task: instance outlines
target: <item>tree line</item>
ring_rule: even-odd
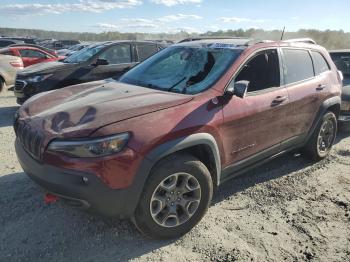
[[[224,31],[220,30],[215,32],[209,31],[203,34],[190,34],[183,31],[171,34],[169,33],[123,33],[115,31],[98,33],[82,32],[65,32],[51,31],[32,29],[0,28],[0,36],[21,37],[31,37],[43,39],[57,39],[61,40],[66,39],[85,41],[99,41],[122,40],[169,40],[178,41],[185,38],[194,37],[203,37],[208,36],[215,37],[244,37],[257,39],[278,40],[281,38],[282,32],[281,30],[266,31],[262,29],[249,29],[245,30],[241,29]],[[350,48],[350,33],[339,30],[327,30],[323,31],[312,29],[301,29],[295,32],[285,32],[284,39],[307,37],[314,39],[319,44],[329,49],[333,49]]]

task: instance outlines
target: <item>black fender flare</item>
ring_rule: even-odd
[[[213,155],[215,161],[215,165],[217,174],[217,184],[219,184],[221,171],[221,164],[219,148],[215,139],[213,136],[207,133],[197,133],[188,136],[175,139],[162,144],[158,146],[149,152],[141,163],[135,176],[134,181],[132,185],[129,189],[130,195],[130,199],[129,203],[125,207],[125,213],[129,216],[131,216],[136,208],[142,193],[144,187],[153,167],[162,159],[167,156],[180,151],[194,146],[205,145],[209,147]]]
[[[307,143],[316,129],[317,127],[320,123],[324,114],[328,111],[329,108],[335,105],[341,105],[341,97],[339,96],[335,96],[330,98],[329,98],[324,101],[323,102],[320,107],[319,111],[317,113],[313,123],[310,129],[305,142]]]
[[[209,147],[214,158],[215,163],[216,171],[218,175],[218,183],[220,178],[221,166],[221,162],[219,149],[216,141],[214,137],[207,133],[197,133],[188,136],[169,141],[159,146],[151,151],[146,157],[148,159],[153,163],[156,164],[158,161],[166,156],[177,152],[194,146],[205,145]]]

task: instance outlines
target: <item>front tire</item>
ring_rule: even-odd
[[[190,155],[181,155],[175,154],[164,159],[152,170],[149,180],[147,181],[139,203],[134,215],[133,222],[140,232],[151,238],[166,239],[179,237],[185,234],[193,228],[202,218],[206,212],[210,204],[212,198],[213,190],[212,180],[209,171],[205,165],[196,158]]]
[[[337,131],[337,118],[333,112],[327,112],[323,117],[321,122],[316,129],[313,134],[305,148],[305,151],[309,157],[316,161],[321,160],[328,156],[331,150],[335,140]]]

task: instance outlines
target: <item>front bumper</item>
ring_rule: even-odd
[[[125,189],[111,189],[100,180],[97,176],[88,173],[59,168],[41,163],[33,159],[24,149],[20,142],[16,140],[15,145],[16,153],[19,161],[25,173],[33,180],[51,194],[56,195],[67,201],[77,207],[90,210],[105,216],[120,217],[124,218],[132,216],[138,202],[138,198],[141,192],[142,188],[133,186]]]
[[[17,99],[17,102],[18,104],[22,104],[28,99],[35,94],[35,90],[38,89],[30,83],[25,82],[27,81],[16,79],[16,81],[14,87],[14,94]]]

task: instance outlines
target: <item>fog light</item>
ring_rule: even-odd
[[[85,184],[87,184],[89,181],[90,180],[86,177],[83,177],[82,179]]]

